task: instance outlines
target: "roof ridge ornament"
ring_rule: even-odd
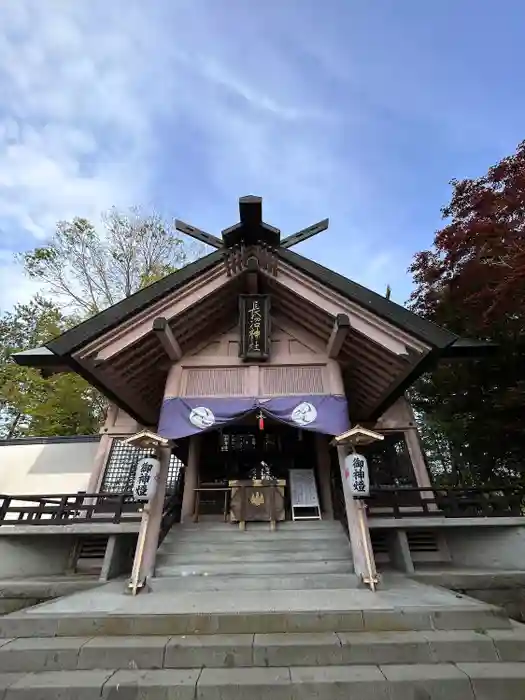
[[[329,224],[329,218],[324,219],[281,240],[281,230],[262,221],[262,197],[251,195],[239,197],[239,223],[222,230],[222,240],[215,236],[182,221],[178,219],[175,220],[175,226],[178,231],[217,249],[230,249],[241,246],[265,246],[271,248],[290,248],[299,243],[310,238],[327,229]]]

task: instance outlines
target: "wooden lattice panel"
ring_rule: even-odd
[[[243,367],[234,367],[232,368],[189,368],[185,370],[182,384],[183,388],[183,395],[188,397],[211,396],[239,396],[246,395],[247,391],[247,368]]]
[[[323,366],[280,366],[278,367],[264,367],[260,368],[260,382],[261,394],[265,396],[292,395],[317,394],[329,393],[325,389],[323,379]]]

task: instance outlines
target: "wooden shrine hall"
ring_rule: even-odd
[[[284,238],[279,230],[263,221],[261,197],[247,196],[239,199],[239,222],[223,230],[220,238],[177,220],[179,231],[211,246],[214,251],[78,325],[43,347],[14,355],[17,364],[39,368],[46,374],[75,371],[103,393],[110,403],[86,493],[99,495],[131,492],[137,476],[137,456],[159,455],[158,485],[148,504],[139,560],[140,579],[152,574],[167,500],[176,494],[179,505],[176,520],[244,523],[260,519],[276,524],[283,519],[342,519],[348,530],[356,572],[364,575],[366,547],[358,520],[358,508],[341,479],[347,447],[334,445],[334,439],[356,425],[381,435],[384,440],[364,448],[370,463],[372,485],[426,490],[431,485],[412,412],[404,393],[417,378],[443,358],[463,357],[482,351],[477,344],[467,342],[389,300],[293,251],[293,246],[328,228],[328,219]]]

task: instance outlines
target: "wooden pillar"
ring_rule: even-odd
[[[317,466],[317,472],[321,494],[321,502],[323,518],[329,520],[333,520],[333,509],[331,489],[331,464],[328,444],[326,436],[316,432],[315,436],[316,444]]]
[[[95,456],[87,488],[87,493],[98,493],[100,484],[104,474],[113,439],[109,434],[101,434],[100,441]]]
[[[412,464],[417,485],[421,488],[426,487],[431,485],[431,480],[427,468],[419,432],[417,428],[417,422],[411,405],[405,397],[404,401],[405,411],[408,417],[408,423],[409,427],[404,430],[406,444]]]
[[[201,442],[199,435],[192,435],[189,439],[188,461],[185,470],[184,490],[183,495],[181,513],[181,523],[190,522],[193,518],[195,506],[195,490],[198,486],[199,476],[199,466]]]
[[[171,453],[171,449],[167,447],[158,448],[158,457],[160,461],[160,465],[159,480],[155,494],[146,507],[149,508],[149,513],[145,535],[141,569],[139,581],[143,581],[154,575],[155,563],[165,498],[169,466]]]
[[[411,460],[417,484],[421,488],[431,486],[431,481],[427,469],[421,444],[416,427],[411,427],[404,431],[408,452]]]
[[[345,459],[347,455],[347,448],[338,445],[337,449],[343,487],[348,526],[354,567],[355,573],[361,578],[368,578],[369,574],[366,551],[365,546],[368,546],[375,574],[375,564],[373,558],[373,552],[368,525],[366,523],[366,512],[362,512],[365,520],[365,528],[364,539],[361,530],[359,510],[363,508],[363,504],[352,497],[345,475]]]

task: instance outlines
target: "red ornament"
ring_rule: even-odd
[[[260,431],[264,431],[264,415],[261,410],[257,416],[258,418],[258,426]]]

